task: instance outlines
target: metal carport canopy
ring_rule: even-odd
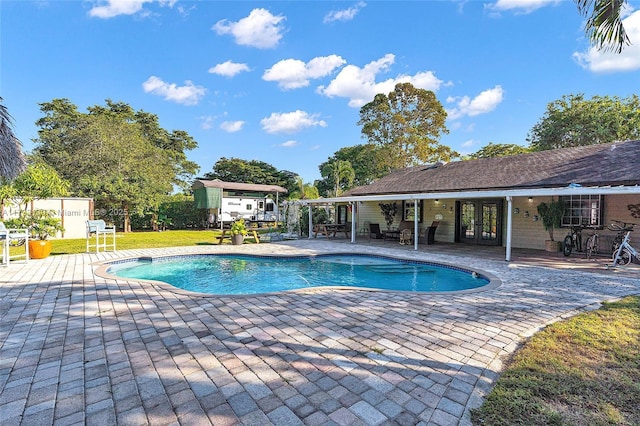
[[[372,195],[349,196],[306,200],[299,200],[301,204],[307,205],[333,203],[349,203],[369,201],[381,201],[414,200],[416,204],[418,200],[433,199],[444,199],[457,198],[462,199],[485,198],[505,198],[508,204],[507,215],[507,235],[505,261],[511,261],[512,221],[512,201],[514,197],[556,196],[579,195],[627,195],[640,194],[640,186],[593,186],[585,187],[578,185],[572,184],[565,187],[533,188],[505,189],[461,191],[418,193],[403,193]],[[356,218],[352,222],[351,243],[355,243]],[[309,234],[311,238],[312,229],[311,209],[309,215]],[[414,250],[418,250],[418,239],[414,237]],[[416,230],[418,226],[418,219],[416,215],[414,226]]]

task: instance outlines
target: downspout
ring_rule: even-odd
[[[506,196],[507,204],[507,225],[506,248],[506,256],[505,261],[510,262],[511,261],[512,241],[512,213],[513,209],[512,204],[512,196]]]
[[[308,231],[309,237],[307,238],[311,239],[312,237],[313,224],[312,221],[312,203],[308,204],[309,208],[308,213]]]
[[[419,225],[418,218],[419,220],[418,213],[418,201],[416,198],[414,201],[414,250],[418,250]]]

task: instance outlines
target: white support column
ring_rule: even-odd
[[[507,204],[507,220],[506,251],[506,256],[505,260],[508,262],[511,261],[512,239],[512,215],[513,209],[512,196],[506,196]]]
[[[313,232],[312,213],[312,204],[308,204],[308,209],[309,207],[308,214],[308,231],[309,237],[307,238],[311,239],[312,237]]]
[[[419,220],[418,222],[419,217],[418,212],[418,199],[414,200],[414,234],[413,232],[414,238],[414,250],[418,251],[419,224]]]
[[[356,241],[356,233],[357,225],[356,221],[357,209],[357,203],[350,201],[349,204],[351,208],[351,243],[355,243]]]

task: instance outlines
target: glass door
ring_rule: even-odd
[[[471,244],[490,245],[501,245],[502,205],[502,200],[469,200],[459,202],[457,212],[458,241]]]

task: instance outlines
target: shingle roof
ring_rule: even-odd
[[[552,150],[511,156],[454,162],[443,164],[417,166],[399,170],[368,185],[354,188],[342,196],[372,195],[402,193],[446,192],[484,190],[564,187],[572,183],[584,186],[599,186],[640,185],[640,140],[628,141]]]
[[[193,182],[192,188],[194,189],[203,187],[214,188],[219,188],[233,190],[255,191],[262,192],[271,192],[284,193],[288,192],[287,189],[277,185],[251,184],[247,183],[231,182],[222,181],[218,179],[211,180],[199,179]]]

